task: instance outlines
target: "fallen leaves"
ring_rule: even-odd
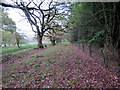
[[[20,62],[22,63],[14,64],[16,63],[10,64],[10,62],[8,66],[3,68],[3,70],[4,74],[3,78],[4,84],[3,82],[3,87],[20,88],[118,88],[120,84],[118,82],[119,78],[101,65],[101,64],[98,63],[92,58],[88,55],[83,52],[76,47],[70,44],[66,45],[68,46],[63,45],[59,45],[54,47],[50,47],[50,48],[45,50],[41,53],[37,54],[33,55],[26,60],[26,62],[22,61]],[[13,78],[18,78],[16,79],[8,79],[12,77]],[[5,73],[4,71],[5,69],[6,71]],[[25,58],[20,58],[22,59],[26,58],[24,57]],[[10,71],[7,70],[12,70]],[[9,75],[12,74],[11,76]]]

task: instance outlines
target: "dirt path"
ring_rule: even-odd
[[[111,72],[99,63],[94,59],[80,50],[75,46],[71,44],[67,44],[69,45],[62,45],[51,47],[47,49],[44,50],[44,54],[42,55],[39,53],[38,57],[33,58],[29,59],[27,63],[22,62],[19,64],[12,66],[5,67],[3,70],[5,70],[4,75],[3,77],[4,81],[3,87],[25,88],[120,88],[120,84],[119,79],[115,74]],[[28,54],[22,57],[22,59],[28,58],[29,55],[32,55],[40,51],[36,50],[35,50],[28,53]],[[7,80],[10,79],[9,81]]]
[[[41,52],[45,49],[36,49],[22,54],[21,53],[20,57],[16,57],[16,56],[11,57],[11,60],[2,64],[2,66],[6,66],[14,63],[22,60],[26,59],[31,56],[38,53],[39,52]]]

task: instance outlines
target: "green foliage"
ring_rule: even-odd
[[[69,18],[69,23],[68,28],[69,34],[68,32],[68,37],[67,37],[70,42],[75,43],[82,43],[83,51],[84,49],[84,44],[89,45],[89,50],[91,57],[93,52],[92,50],[92,46],[96,47],[100,50],[105,52],[101,54],[103,54],[102,57],[103,58],[105,62],[105,66],[107,66],[108,62],[108,60],[112,60],[112,57],[110,57],[116,53],[120,54],[120,27],[119,29],[120,23],[120,13],[119,11],[120,3],[110,2],[102,2],[98,3],[94,2],[75,2],[77,3],[72,3],[70,8],[71,12]],[[116,52],[117,51],[119,52]]]
[[[12,32],[12,33],[16,31],[16,25],[14,21],[10,18],[9,19],[7,11],[3,8],[2,13],[2,17],[1,15],[2,19],[2,30],[4,30]]]
[[[0,30],[0,34],[2,34],[2,44],[6,45],[7,44],[11,44],[15,45],[16,41],[15,34],[8,31],[6,31],[2,30],[1,32]]]
[[[2,34],[2,40],[0,45],[2,45],[2,44],[6,47],[7,45],[11,46],[9,45],[16,45],[17,43],[18,47],[20,43],[21,44],[24,40],[23,36],[21,35],[17,32],[16,31],[16,25],[14,21],[10,18],[9,17],[7,11],[7,9],[6,11],[3,7],[2,9],[2,13],[0,17],[1,19],[2,17],[2,22],[1,21],[0,23],[2,23],[2,30],[1,29],[0,34]]]
[[[79,40],[75,42],[79,43],[87,43],[89,41],[85,40]]]
[[[87,42],[92,42],[98,40],[99,37],[100,39],[100,36],[104,34],[104,30],[98,32],[94,35],[96,36],[92,36],[94,37]]]
[[[70,7],[71,13],[69,17],[69,24],[68,28],[69,34],[68,40],[72,42],[88,43],[92,43],[91,42],[101,46],[102,43],[102,46],[107,43],[109,43],[109,45],[113,44],[113,42],[119,42],[119,40],[118,39],[120,35],[119,36],[119,32],[117,22],[119,22],[115,16],[119,18],[120,16],[119,16],[120,14],[116,15],[115,11],[119,8],[117,8],[118,3],[105,3],[99,2],[101,3],[90,2],[92,3],[88,2],[84,3],[85,2],[75,2],[77,3],[72,3]],[[115,34],[118,37],[115,39]],[[84,42],[82,41],[85,40]],[[114,27],[115,26],[117,27]]]
[[[23,43],[24,39],[23,36],[16,32],[13,33],[9,31],[1,30],[0,33],[2,36],[1,45],[4,45],[5,47],[8,46],[15,46],[16,44],[20,44],[19,45]]]

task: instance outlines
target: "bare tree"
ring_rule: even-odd
[[[44,35],[45,32],[51,29],[52,31],[52,29],[50,25],[52,24],[50,24],[52,20],[54,20],[55,17],[59,17],[60,13],[58,12],[60,9],[60,7],[58,10],[58,6],[62,7],[61,10],[61,13],[65,13],[63,12],[62,11],[65,7],[60,6],[65,3],[55,2],[52,1],[54,0],[49,1],[45,0],[40,1],[36,0],[28,0],[28,2],[27,2],[23,0],[17,1],[19,0],[11,0],[15,3],[13,4],[0,3],[0,5],[6,7],[17,8],[23,11],[29,22],[31,26],[33,31],[36,33],[37,33],[38,46],[39,48],[43,48],[42,39]]]

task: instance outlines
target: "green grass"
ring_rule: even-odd
[[[30,50],[34,49],[32,48],[37,48],[37,44],[24,44],[26,45],[22,45],[21,48],[16,47],[18,46],[13,46],[0,48],[0,52],[3,52],[1,53],[0,54],[0,55],[3,54],[1,55],[12,53],[22,53],[27,50],[29,49]],[[45,47],[45,45],[49,46],[51,44],[43,44]]]
[[[21,48],[21,49],[16,46],[12,46],[8,47],[0,48],[0,51],[2,51],[1,55],[2,54],[7,54],[16,52],[20,51],[19,52],[23,50],[24,49],[31,49],[37,47],[37,44],[24,44],[26,45],[22,45]]]
[[[120,63],[118,62],[112,62],[112,66],[113,65],[120,67]]]
[[[60,44],[66,45],[70,43],[71,42],[66,41],[64,42],[60,42]]]

